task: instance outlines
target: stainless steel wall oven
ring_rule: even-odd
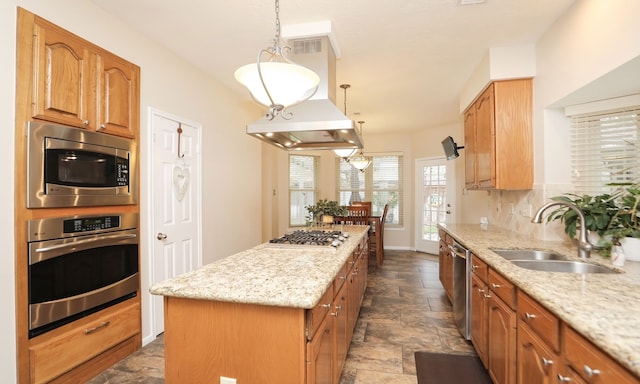
[[[28,123],[27,172],[27,208],[69,207],[107,205],[122,205],[135,204],[137,200],[137,189],[135,141],[110,135],[67,126],[32,121]]]
[[[29,337],[33,337],[122,301],[136,296],[139,288],[139,235],[137,227],[138,213],[119,213],[117,214],[50,218],[28,221],[28,267]]]

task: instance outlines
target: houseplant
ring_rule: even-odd
[[[554,197],[550,200],[572,203],[578,207],[583,213],[585,217],[585,223],[581,223],[576,212],[564,205],[550,213],[547,219],[548,222],[558,220],[564,224],[564,231],[570,238],[574,239],[579,226],[585,225],[586,229],[602,237],[609,228],[613,217],[615,216],[618,210],[615,199],[616,195],[604,194],[594,196],[586,195],[579,195],[571,193],[567,193],[563,195]]]
[[[341,205],[336,201],[330,201],[326,199],[322,199],[313,204],[314,205],[305,206],[308,212],[307,219],[307,224],[310,224],[326,222],[333,222],[333,217],[338,216],[346,216],[348,213],[347,207]],[[331,218],[327,217],[330,216]]]
[[[640,185],[636,184],[630,184],[621,189],[616,198],[617,209],[604,235],[611,237],[611,244],[616,244],[621,243],[627,260],[640,261],[640,207]]]

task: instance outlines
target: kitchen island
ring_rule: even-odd
[[[634,379],[615,382],[636,382],[640,375],[640,263],[627,261],[625,267],[612,274],[543,272],[520,268],[496,253],[491,249],[504,248],[527,249],[544,249],[563,255],[570,260],[578,260],[576,246],[570,242],[547,242],[524,236],[496,227],[468,224],[447,224],[439,227],[457,241],[464,244],[472,253],[472,259],[477,258],[512,284],[518,292],[517,312],[519,328],[527,320],[520,317],[522,297],[526,305],[529,297],[551,313],[551,317],[557,318],[561,326],[553,331],[548,328],[543,337],[559,341],[555,346],[558,360],[562,360],[563,352],[568,352],[565,356],[570,363],[576,352],[569,349],[577,335],[593,345],[586,349],[592,351],[599,349],[619,364],[618,369],[627,370]],[[601,257],[594,251],[588,262],[616,269],[608,259]],[[563,369],[562,364],[555,364],[555,369]],[[570,367],[580,372],[584,367]],[[533,328],[528,324],[523,328]]]
[[[324,382],[333,382],[339,377],[365,289],[368,258],[368,226],[340,226],[340,230],[348,233],[349,237],[339,247],[284,245],[265,243],[150,287],[151,294],[164,295],[165,331],[165,374],[167,383],[219,383],[222,377],[236,379],[238,383],[316,383],[315,378],[322,378]]]

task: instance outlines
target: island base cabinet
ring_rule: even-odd
[[[165,297],[165,375],[167,384],[202,383],[219,383],[222,376],[236,379],[238,383],[265,383],[296,384],[305,383],[305,351],[306,345],[304,309],[267,306],[172,297]],[[331,342],[329,342],[329,354],[331,350]]]
[[[307,379],[306,384],[333,384],[334,370],[334,355],[333,351],[334,341],[334,322],[331,316],[327,316],[322,323],[312,341],[307,344],[308,351],[307,374]]]

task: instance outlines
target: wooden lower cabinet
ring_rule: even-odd
[[[517,334],[518,338],[517,355],[517,384],[524,384],[534,383],[539,384],[550,384],[557,383],[557,372],[556,370],[560,360],[557,354],[528,327],[526,323],[519,320]]]
[[[472,272],[470,296],[471,305],[470,334],[472,344],[473,344],[480,359],[485,367],[488,367],[488,356],[487,352],[488,344],[488,289],[486,283],[480,279],[481,278]]]
[[[453,302],[453,259],[449,246],[453,243],[453,239],[443,231],[441,229],[439,233],[440,238],[439,243],[439,279],[450,301]]]
[[[330,384],[334,383],[334,349],[335,331],[334,322],[330,315],[324,318],[324,319],[318,331],[312,340],[307,343],[307,384]]]
[[[89,379],[131,353],[140,348],[141,343],[140,326],[140,300],[136,298],[89,316],[85,319],[50,332],[32,340],[29,350],[30,378],[30,383],[82,382]]]
[[[580,376],[585,383],[594,384],[604,384],[608,383],[625,384],[635,384],[640,382],[640,381],[601,350],[570,327],[565,325],[562,334],[563,355],[567,366]]]
[[[488,302],[488,368],[489,374],[494,384],[512,384],[516,382],[516,313],[498,297],[495,293],[491,293]]]

